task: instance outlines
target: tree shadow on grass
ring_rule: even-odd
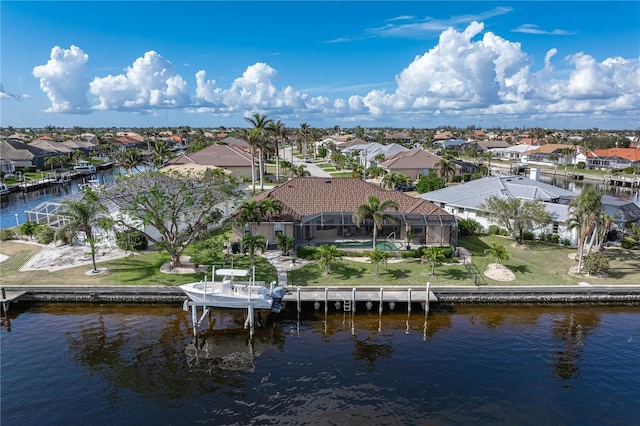
[[[506,264],[503,266],[507,267],[510,270],[515,274],[524,274],[529,273],[531,272],[530,268],[526,265],[510,265]]]
[[[340,264],[336,264],[331,267],[332,274],[338,279],[349,280],[356,279],[360,279],[364,276],[367,271],[365,266],[355,265]]]
[[[462,269],[458,268],[448,268],[446,269],[440,269],[438,275],[447,279],[448,280],[461,281],[470,280],[471,278],[469,273]]]
[[[388,269],[385,269],[383,273],[380,274],[382,275],[389,276],[391,279],[396,280],[405,279],[409,278],[412,274],[412,272],[410,269],[400,268],[392,268]]]

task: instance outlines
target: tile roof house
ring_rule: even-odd
[[[394,172],[402,174],[416,180],[421,176],[425,176],[432,172],[436,169],[441,157],[437,156],[419,148],[413,148],[404,152],[400,152],[394,155],[387,157],[385,161],[378,165],[390,173]]]
[[[251,165],[252,161],[252,156],[239,147],[223,144],[212,144],[196,152],[177,156],[169,161],[167,165],[192,165],[209,166],[228,170],[237,177],[250,179],[252,171]],[[257,164],[254,159],[254,167],[257,171]]]
[[[0,142],[0,158],[12,162],[14,167],[22,167],[35,166],[39,170],[44,169],[44,163],[46,158],[52,154],[38,147],[15,140],[4,140]]]
[[[457,223],[454,216],[430,202],[410,196],[398,191],[386,190],[376,185],[360,179],[343,178],[299,177],[290,180],[270,190],[251,198],[250,201],[260,201],[268,198],[280,200],[283,207],[282,213],[273,217],[271,223],[261,222],[255,229],[266,237],[268,241],[274,242],[277,234],[282,232],[295,238],[298,243],[313,240],[315,244],[354,241],[371,242],[373,224],[367,221],[358,229],[352,220],[352,214],[360,205],[367,204],[369,195],[377,197],[380,201],[393,200],[399,205],[399,211],[389,210],[389,214],[396,218],[395,222],[386,222],[378,232],[379,240],[397,243],[397,247],[403,246],[406,231],[411,228],[416,236],[412,241],[416,244],[425,245],[451,246],[455,248],[457,243]],[[238,239],[242,238],[247,228],[234,227],[234,237]],[[238,210],[231,215],[232,220],[238,215]]]
[[[515,197],[524,200],[539,200],[543,202],[547,211],[552,214],[554,221],[548,228],[538,231],[545,234],[554,233],[576,245],[577,241],[576,230],[569,229],[568,222],[571,216],[569,209],[569,202],[579,194],[550,185],[537,180],[537,169],[532,169],[532,178],[520,176],[501,176],[484,178],[418,195],[419,197],[432,202],[461,219],[474,219],[481,223],[485,228],[494,223],[480,212],[478,206],[490,196],[495,195],[501,197]],[[640,225],[640,207],[631,200],[606,195],[602,195],[602,211],[613,218],[616,227],[620,229],[629,229],[633,223]]]
[[[547,211],[553,215],[553,223],[547,228],[536,232],[548,234],[553,233],[559,235],[561,239],[569,239],[574,245],[577,241],[576,229],[569,229],[568,222],[570,217],[569,208],[569,202],[579,194],[544,183],[537,180],[521,176],[497,176],[484,178],[417,195],[418,197],[432,202],[461,219],[472,219],[478,221],[486,230],[491,225],[497,225],[491,219],[483,214],[479,207],[483,202],[491,196],[497,196],[503,198],[518,198],[522,200],[539,200],[543,202]]]
[[[602,169],[623,169],[636,164],[640,164],[640,150],[635,148],[611,148],[609,149],[598,149],[592,151],[593,156],[587,159],[587,166],[590,167]]]

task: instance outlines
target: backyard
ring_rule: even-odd
[[[392,259],[385,265],[380,265],[378,277],[373,272],[373,265],[360,259],[354,260],[344,259],[331,265],[331,274],[326,276],[316,262],[310,262],[299,268],[288,271],[288,282],[290,286],[356,286],[425,285],[428,281],[437,286],[454,285],[466,286],[481,285],[576,285],[581,282],[598,285],[636,284],[640,282],[640,269],[638,265],[638,251],[610,247],[603,252],[610,260],[611,271],[608,278],[569,275],[569,269],[578,263],[570,257],[578,251],[574,248],[538,242],[528,242],[521,246],[514,246],[511,239],[493,235],[461,237],[458,244],[468,249],[472,254],[470,266],[459,263],[444,263],[436,266],[434,275],[430,275],[430,266],[417,259]],[[0,266],[0,273],[4,285],[160,285],[173,286],[203,279],[205,272],[189,274],[165,274],[160,271],[160,266],[169,260],[168,254],[155,251],[145,252],[101,263],[98,255],[98,267],[108,269],[108,273],[92,276],[85,275],[90,266],[84,265],[51,272],[45,271],[18,271],[40,247],[17,242],[5,241],[0,248],[0,252],[8,257]],[[484,273],[489,265],[496,260],[486,255],[484,251],[494,244],[504,245],[510,258],[503,263],[516,277],[513,281],[497,281],[487,278]],[[257,280],[268,282],[276,279],[276,270],[265,258],[257,256],[255,260]],[[248,256],[240,254],[233,256],[234,267],[247,268],[250,264]],[[221,249],[213,261],[217,268],[222,266],[223,257]]]

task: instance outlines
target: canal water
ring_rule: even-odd
[[[26,221],[25,211],[34,209],[39,205],[48,201],[59,201],[64,198],[78,193],[80,184],[90,179],[96,179],[100,185],[112,183],[117,172],[122,174],[125,170],[119,167],[115,167],[110,169],[98,170],[96,173],[84,178],[78,178],[66,184],[58,184],[36,190],[24,192],[13,192],[1,198],[0,203],[0,229],[13,227]]]
[[[342,313],[307,312],[303,318],[289,317],[265,318],[252,339],[242,326],[242,313],[221,310],[213,315],[213,327],[193,336],[189,315],[178,306],[50,304],[29,306],[13,305],[10,319],[1,326],[1,425],[80,424],[129,425],[149,424],[160,425],[208,424],[217,425],[500,425],[632,425],[640,420],[640,307],[563,306],[551,307],[462,306],[436,310],[426,318],[423,313],[346,314]]]

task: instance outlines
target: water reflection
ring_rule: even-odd
[[[587,312],[572,313],[553,318],[552,334],[558,340],[553,355],[554,372],[561,380],[569,380],[580,373],[579,365],[584,348],[586,336],[599,327],[601,319],[599,315]]]

